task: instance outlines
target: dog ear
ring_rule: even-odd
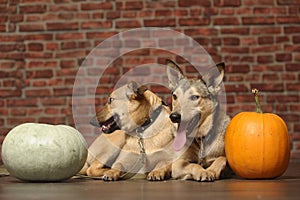
[[[139,85],[139,84],[134,81],[130,81],[132,82],[128,83],[127,88],[128,86],[129,92],[127,94],[128,97],[131,98],[134,96],[141,95],[147,90],[149,89],[145,86],[144,85],[140,86]]]
[[[180,80],[184,78],[183,72],[182,71],[178,65],[172,61],[168,59],[166,60],[167,70],[167,74],[169,81],[169,86],[172,91],[177,85]]]
[[[216,66],[211,68],[211,69],[202,76],[202,79],[205,83],[210,93],[215,94],[216,94],[219,92],[220,88],[220,86],[224,77],[225,69],[225,63],[223,62],[221,63],[216,64]]]

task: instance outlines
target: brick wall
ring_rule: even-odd
[[[110,1],[56,0],[0,0],[0,126],[0,144],[11,128],[21,123],[28,122],[39,122],[74,125],[72,110],[72,91],[76,74],[85,57],[102,41],[122,31],[142,27],[168,27],[192,37],[206,49],[216,62],[225,61],[227,65],[225,83],[228,113],[232,116],[241,111],[255,111],[255,106],[250,90],[255,87],[261,90],[261,99],[264,111],[277,113],[286,121],[292,141],[292,161],[300,160],[300,34],[300,0],[213,0],[209,1],[195,0],[174,0],[151,1],[124,0]],[[164,51],[144,49],[132,53],[114,61],[101,78],[99,87],[96,92],[99,97],[96,102],[97,108],[105,102],[105,98],[114,85],[115,81],[125,72],[137,65],[148,63],[164,63],[165,58],[175,58],[179,63],[183,63],[182,59]],[[151,88],[169,101],[169,91],[165,88],[157,86]],[[192,67],[186,66],[185,71],[192,76],[194,72]],[[91,135],[85,134],[86,139],[90,141]],[[82,109],[82,115],[87,114]]]

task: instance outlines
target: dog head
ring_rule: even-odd
[[[217,64],[216,67],[213,67],[204,74],[201,79],[189,79],[183,75],[182,71],[172,60],[167,60],[167,73],[169,81],[169,86],[172,92],[172,113],[170,114],[170,118],[173,123],[177,123],[179,124],[176,136],[174,141],[173,146],[175,150],[180,150],[185,144],[187,137],[203,137],[206,133],[200,131],[206,131],[202,129],[208,129],[211,127],[203,127],[205,124],[205,120],[209,118],[213,114],[215,106],[214,98],[219,92],[221,88],[221,84],[223,79],[225,66],[224,63]],[[198,128],[201,126],[201,129]]]
[[[100,127],[103,133],[111,133],[119,129],[129,132],[142,125],[149,117],[150,104],[146,99],[144,94],[148,89],[144,86],[140,86],[135,82],[131,82],[113,91],[110,95],[106,104],[103,109],[99,111],[90,123],[95,126]]]

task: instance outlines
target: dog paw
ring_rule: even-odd
[[[214,172],[209,170],[202,170],[194,176],[194,178],[196,181],[203,182],[211,182],[215,180],[216,178],[216,176]]]
[[[152,181],[160,181],[165,180],[165,172],[163,171],[152,171],[148,174],[147,179],[147,180]]]
[[[104,181],[116,181],[118,180],[120,176],[120,172],[115,170],[109,170],[105,172],[102,178]]]

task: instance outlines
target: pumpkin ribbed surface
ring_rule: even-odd
[[[271,113],[247,112],[241,112],[234,117],[227,128],[225,138],[225,151],[228,162],[233,171],[238,175],[244,178],[274,178],[283,174],[288,167],[290,155],[290,141],[287,127],[284,121],[278,115]]]

